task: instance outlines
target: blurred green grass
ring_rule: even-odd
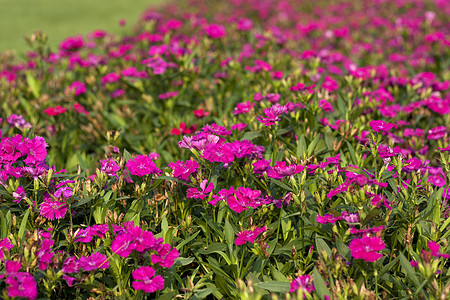
[[[23,36],[30,36],[34,31],[41,30],[49,35],[49,43],[53,49],[58,46],[61,40],[69,36],[73,36],[79,34],[85,35],[93,30],[102,29],[115,34],[125,32],[132,29],[141,14],[147,7],[154,6],[164,1],[161,0],[58,0],[0,0],[0,51],[15,49],[19,52],[23,52],[28,50],[28,46]],[[127,23],[125,27],[120,27],[118,23],[120,19],[125,19]]]

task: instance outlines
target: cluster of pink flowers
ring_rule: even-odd
[[[262,233],[267,231],[267,227],[265,226],[261,227],[255,227],[252,229],[246,231],[242,231],[242,232],[238,234],[238,238],[235,239],[235,244],[238,245],[242,245],[246,243],[247,242],[249,242],[253,244],[256,238]]]

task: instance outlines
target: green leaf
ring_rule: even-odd
[[[263,282],[255,283],[254,286],[260,288],[273,292],[277,292],[284,293],[288,292],[290,289],[290,284],[289,282],[281,281],[266,281],[268,282]]]
[[[31,208],[28,208],[22,220],[19,230],[18,234],[18,238],[21,242],[23,239],[27,223]]]
[[[327,243],[322,239],[320,238],[316,238],[316,245],[318,249],[318,253],[322,256],[322,251],[325,251],[329,258],[330,256],[331,258],[331,250]]]
[[[286,190],[289,191],[293,192],[293,189],[283,182],[273,178],[270,178],[272,183],[273,183]]]
[[[233,246],[233,245],[235,238],[235,234],[234,230],[232,226],[227,219],[225,222],[225,238],[228,245],[229,246]]]
[[[179,257],[175,260],[174,265],[177,266],[184,266],[189,264],[193,262],[195,258],[191,257],[192,258],[187,258]]]
[[[319,272],[315,266],[314,269],[313,274],[314,282],[314,286],[316,290],[317,295],[322,299],[324,299],[326,295],[330,297],[331,297],[331,294],[328,289],[326,285],[324,280]]]
[[[199,291],[194,294],[190,299],[204,299],[210,294],[218,290],[218,288],[214,287],[215,288],[211,287]]]
[[[75,208],[83,205],[90,202],[93,198],[94,197],[86,197],[88,198],[84,198],[70,206],[73,208]],[[79,199],[79,197],[75,197],[75,199]]]
[[[242,137],[240,140],[242,141],[245,140],[252,140],[262,135],[261,134],[260,132],[246,132]]]
[[[300,159],[306,159],[306,143],[304,134],[302,134],[298,140],[297,149],[297,158]]]
[[[188,238],[183,240],[184,241],[179,244],[178,244],[176,248],[179,250],[185,245],[189,243],[191,241],[197,237],[200,232],[201,231],[198,231],[192,235]]]
[[[32,92],[33,96],[36,98],[40,98],[41,86],[41,84],[29,71],[26,75],[26,77],[27,83]]]
[[[306,153],[307,158],[311,157],[319,141],[320,137],[321,136],[317,136],[308,146]]]
[[[420,282],[415,272],[410,263],[403,254],[404,253],[400,253],[400,262],[407,276],[412,280],[416,287],[420,285]]]
[[[337,238],[336,239],[336,243],[337,249],[340,255],[348,261],[352,260],[351,259],[351,254],[349,248],[345,245],[341,239]]]

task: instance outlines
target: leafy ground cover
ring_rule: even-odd
[[[449,4],[445,1],[285,1],[270,0],[212,1],[192,1],[145,12],[133,35],[114,36],[102,30],[62,40],[58,52],[50,52],[42,35],[32,36],[33,50],[25,63],[16,62],[8,53],[0,57],[1,138],[0,285],[4,298],[51,299],[153,299],[223,299],[448,299],[450,292],[449,247],[449,147],[448,128],[450,108],[449,85]]]
[[[62,1],[52,0],[0,0],[0,51],[10,50],[15,49],[19,54],[28,50],[28,46],[24,39],[25,36],[29,36],[37,30],[41,30],[47,34],[49,38],[48,44],[54,49],[57,49],[59,42],[63,39],[70,35],[81,34],[85,34],[97,29],[104,29],[116,34],[122,33],[131,30],[133,25],[138,21],[140,13],[150,5],[157,5],[162,1],[152,0],[133,0],[132,5],[126,1],[112,0],[98,0],[94,1],[82,0],[66,0]],[[120,25],[119,20],[124,20],[125,24]]]

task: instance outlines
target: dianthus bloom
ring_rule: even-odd
[[[61,106],[57,106],[55,107],[51,107],[44,110],[44,114],[45,113],[49,116],[56,116],[65,113],[67,109]]]
[[[173,176],[179,179],[186,181],[188,181],[189,177],[192,173],[196,172],[199,167],[198,163],[194,160],[187,160],[184,164],[183,161],[171,162],[168,166],[172,168],[173,168]]]
[[[144,176],[145,175],[159,173],[161,172],[149,155],[138,155],[133,159],[129,160],[126,164],[126,166],[129,170],[132,175],[136,175],[140,177]]]
[[[310,275],[302,275],[293,280],[291,283],[290,293],[293,293],[300,289],[304,292],[308,292],[309,293],[315,290],[315,288]]]
[[[209,194],[214,188],[214,187],[213,183],[209,183],[207,186],[207,181],[205,178],[200,184],[200,190],[199,190],[195,188],[189,188],[187,191],[187,198],[191,198],[202,199],[202,200],[209,195]]]
[[[69,86],[69,90],[76,96],[78,96],[84,94],[86,91],[86,86],[84,82],[76,81],[75,81]]]
[[[0,240],[0,261],[3,260],[4,256],[4,249],[9,250],[7,251],[11,250],[14,246],[8,239],[9,238],[5,238],[2,240]]]
[[[242,245],[246,243],[247,242],[249,242],[253,244],[256,238],[262,233],[266,231],[267,231],[267,227],[265,226],[261,227],[256,227],[252,230],[242,231],[244,232],[239,233],[238,238],[236,238],[235,243],[237,245]]]
[[[209,24],[205,29],[205,33],[212,39],[217,39],[222,38],[226,36],[226,31],[224,26],[223,25],[215,24]]]
[[[100,170],[104,172],[109,176],[117,176],[116,173],[116,172],[120,170],[120,167],[113,158],[108,158],[110,159],[102,160],[101,162],[101,166]]]
[[[180,255],[179,251],[175,248],[174,247],[171,251],[170,248],[171,248],[169,244],[163,244],[159,250],[158,249],[158,254],[152,254],[151,259],[152,263],[154,264],[158,264],[163,267],[168,268],[169,268],[173,265],[175,261],[179,256]]]
[[[383,254],[376,252],[385,249],[385,244],[380,237],[371,237],[366,235],[359,239],[357,238],[353,239],[348,247],[350,248],[352,257],[356,259],[362,259],[367,262],[374,262],[381,258]]]
[[[54,201],[50,198],[48,198],[40,205],[40,209],[39,213],[44,217],[50,220],[59,219],[63,219],[67,211],[67,206],[64,202]]]
[[[95,270],[100,269],[108,269],[109,267],[109,262],[106,256],[106,255],[99,253],[94,253],[89,256],[90,257],[86,257],[82,256],[78,261],[80,269],[81,268],[87,271]]]
[[[13,297],[20,297],[30,299],[36,299],[38,293],[37,290],[37,286],[35,281],[33,277],[30,273],[26,272],[14,272],[9,275],[5,281],[9,285],[8,290],[8,296]]]
[[[140,268],[133,271],[132,276],[137,281],[133,281],[132,285],[135,290],[142,290],[147,293],[152,293],[159,290],[162,290],[164,286],[164,278],[160,275],[153,277],[155,275],[155,271],[151,266],[145,266]]]
[[[374,131],[377,132],[386,132],[393,128],[394,126],[393,124],[384,122],[385,121],[379,120],[373,120],[369,122],[369,124]]]

